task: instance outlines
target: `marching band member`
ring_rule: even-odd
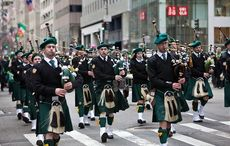
[[[159,122],[159,126],[158,135],[160,140],[161,146],[167,146],[167,140],[169,136],[170,129],[171,123],[176,123],[181,121],[182,119],[181,115],[180,106],[178,102],[177,95],[175,92],[181,89],[181,85],[185,82],[185,78],[181,78],[180,80],[176,80],[174,76],[174,74],[171,55],[167,52],[168,44],[168,35],[164,33],[161,33],[156,36],[154,43],[157,45],[158,52],[156,54],[149,58],[147,65],[147,70],[149,78],[151,85],[152,88],[155,88],[155,92],[153,110],[153,122]]]
[[[226,107],[230,107],[230,96],[229,92],[230,86],[230,39],[227,39],[225,43],[226,51],[223,53],[221,55],[222,71],[225,79],[224,92],[224,106]]]
[[[190,65],[191,74],[190,78],[188,82],[188,86],[185,94],[185,98],[188,100],[193,100],[192,104],[193,112],[194,110],[193,118],[193,122],[202,122],[202,121],[204,118],[204,107],[208,101],[209,99],[213,97],[213,94],[210,86],[208,82],[208,78],[210,77],[211,70],[206,70],[205,67],[205,58],[202,52],[201,43],[200,41],[196,40],[189,44],[189,47],[193,48],[193,52],[191,55],[192,62],[192,66]],[[198,101],[200,101],[200,105],[198,108]]]
[[[44,146],[57,146],[58,142],[59,142],[60,138],[59,134],[61,134],[67,131],[72,131],[73,129],[69,112],[68,106],[65,98],[65,94],[69,91],[73,89],[77,88],[82,85],[82,79],[79,75],[75,81],[68,81],[67,83],[63,83],[60,73],[62,72],[62,68],[60,66],[60,62],[55,58],[56,46],[57,42],[55,37],[49,36],[44,39],[40,46],[43,51],[44,57],[40,64],[35,65],[32,71],[32,75],[35,93],[39,95],[39,102],[38,125],[36,130],[38,134],[44,134]]]
[[[114,113],[119,111],[119,109],[124,110],[128,108],[128,103],[118,89],[118,87],[115,87],[114,83],[116,83],[116,81],[121,81],[123,77],[126,73],[125,70],[120,70],[119,74],[115,74],[114,67],[115,63],[109,55],[108,57],[108,45],[106,44],[101,44],[97,47],[99,55],[99,56],[93,59],[92,62],[92,66],[95,77],[96,87],[96,103],[97,107],[94,109],[98,108],[99,114],[100,136],[102,143],[107,142],[107,139],[113,139],[112,126],[114,118]],[[107,129],[106,127],[106,123],[108,124]]]
[[[146,121],[143,117],[143,115],[145,107],[145,102],[148,91],[148,77],[146,69],[146,62],[143,58],[143,52],[142,48],[136,48],[132,50],[134,55],[130,62],[130,70],[133,75],[132,95],[132,102],[137,102],[137,106],[138,118],[137,122],[140,124],[142,124],[146,123]]]
[[[87,117],[90,107],[92,110],[93,103],[95,96],[95,92],[93,86],[93,81],[94,75],[93,71],[91,71],[88,58],[86,58],[86,53],[85,49],[83,45],[80,45],[76,47],[77,53],[76,51],[77,57],[73,58],[72,63],[73,67],[78,70],[77,71],[83,78],[83,86],[80,88],[76,89],[75,96],[75,106],[79,107],[78,108],[78,110],[80,122],[78,126],[81,129],[85,128],[85,126],[89,126],[90,124],[88,121],[88,117]]]

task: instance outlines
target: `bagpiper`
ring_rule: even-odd
[[[185,82],[185,78],[181,78],[180,80],[176,80],[173,69],[172,59],[171,55],[167,52],[168,44],[168,35],[164,33],[159,33],[155,38],[154,44],[155,43],[156,44],[158,51],[156,54],[149,58],[148,62],[147,63],[147,70],[149,78],[151,84],[151,88],[155,88],[155,93],[153,103],[153,117],[152,121],[155,122],[159,122],[158,136],[159,136],[161,146],[167,146],[167,140],[169,136],[170,129],[171,123],[176,123],[182,121],[180,105],[178,100],[177,95],[175,92],[180,90],[181,89],[181,85]]]
[[[221,55],[222,70],[224,77],[225,80],[224,83],[225,81],[224,86],[224,106],[226,107],[230,107],[230,96],[229,92],[230,86],[230,39],[226,39],[225,45],[226,49]]]
[[[186,88],[185,98],[188,100],[193,100],[192,104],[192,108],[194,112],[193,115],[193,122],[202,122],[204,118],[204,107],[208,101],[209,99],[213,97],[213,94],[209,82],[208,84],[208,80],[211,74],[211,70],[205,68],[205,57],[203,53],[202,54],[201,42],[197,40],[196,40],[189,44],[189,45],[193,50],[193,52],[190,57],[191,62],[189,66],[191,74],[187,84],[187,90]],[[200,105],[198,108],[198,101],[200,101]]]
[[[80,74],[83,78],[83,85],[81,88],[77,88],[75,92],[75,106],[78,107],[78,111],[79,117],[80,123],[79,121],[78,127],[81,129],[85,128],[85,126],[89,126],[90,124],[88,120],[88,116],[87,116],[90,109],[92,109],[94,103],[95,97],[95,93],[93,85],[93,82],[94,74],[90,67],[89,60],[86,56],[86,54],[85,47],[82,45],[78,45],[75,49],[77,50],[76,55],[77,53],[76,57],[73,58],[72,61],[73,68],[75,68],[75,71]]]
[[[44,146],[57,146],[60,139],[60,134],[64,134],[63,133],[68,131],[72,131],[73,129],[70,116],[68,107],[65,96],[67,92],[72,90],[81,86],[83,81],[81,76],[77,76],[75,80],[67,80],[67,82],[63,79],[61,73],[63,74],[63,68],[60,63],[55,56],[56,50],[56,45],[57,43],[56,38],[50,35],[44,39],[39,48],[42,49],[44,57],[40,63],[34,66],[32,70],[32,75],[35,93],[39,95],[39,102],[38,125],[36,130],[37,134],[44,134]]]
[[[140,124],[142,124],[146,123],[146,121],[143,117],[144,110],[145,108],[145,103],[148,92],[148,77],[146,69],[146,62],[143,57],[143,49],[141,48],[134,48],[133,51],[133,57],[130,62],[130,70],[133,75],[132,95],[132,102],[137,102],[137,108],[138,118],[137,122]]]
[[[119,89],[118,88],[118,83],[117,82],[121,81],[123,77],[126,73],[125,70],[120,70],[119,74],[115,74],[114,67],[115,63],[109,55],[108,57],[108,47],[110,47],[106,44],[101,44],[97,47],[99,55],[99,56],[93,59],[92,62],[92,66],[95,77],[96,87],[96,105],[97,105],[94,109],[99,111],[100,136],[102,143],[107,142],[107,139],[113,139],[112,126],[114,118],[114,113],[118,112],[120,110],[124,110],[128,108],[129,106],[127,101],[123,96]],[[105,126],[107,122],[108,126]]]

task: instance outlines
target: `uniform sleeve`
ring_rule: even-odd
[[[159,77],[158,79],[157,72],[157,68],[156,63],[154,59],[155,58],[150,58],[147,62],[147,71],[151,85],[153,86],[151,87],[164,88],[172,88],[172,83],[167,83],[161,79]]]
[[[83,77],[79,74],[78,74],[75,80],[75,81],[72,82],[73,86],[73,89],[75,89],[79,87],[83,84]]]

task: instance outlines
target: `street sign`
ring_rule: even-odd
[[[105,21],[103,22],[111,22],[112,21],[112,17],[108,15],[105,15],[103,20]]]

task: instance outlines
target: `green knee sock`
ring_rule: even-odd
[[[106,117],[100,117],[99,120],[100,127],[105,127],[106,125]]]
[[[53,140],[49,139],[45,140],[44,141],[44,146],[55,146],[55,144]]]
[[[144,111],[144,105],[138,105],[138,113],[143,113]]]
[[[158,135],[160,140],[160,143],[163,144],[167,142],[168,134],[168,130],[167,129],[163,129],[160,127],[158,131]]]
[[[107,116],[107,121],[108,125],[112,125],[114,118],[114,116],[110,117],[111,116]]]
[[[84,115],[88,115],[89,109],[91,107],[84,107]]]
[[[83,117],[84,115],[84,109],[83,105],[79,105],[78,107],[78,111],[79,117]]]

